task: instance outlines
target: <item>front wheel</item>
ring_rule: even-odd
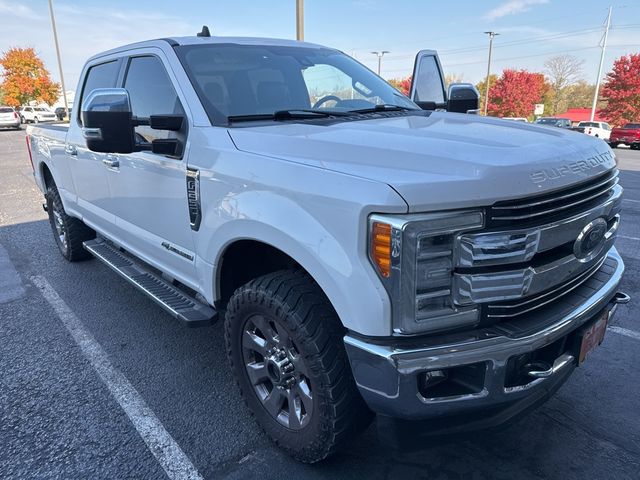
[[[34,117],[33,122],[34,124],[38,124],[39,122],[39,121],[38,117]]]
[[[631,144],[630,147],[631,150],[640,150],[640,143],[633,143],[635,144]]]
[[[95,238],[95,231],[88,227],[80,220],[66,214],[58,191],[55,185],[47,188],[46,200],[49,219],[56,243],[63,257],[69,261],[73,262],[86,259],[91,258],[91,254],[84,249],[82,242]]]
[[[610,142],[609,144],[610,148],[615,149],[619,146],[619,143],[617,142]]]
[[[225,336],[229,360],[244,399],[260,425],[274,442],[298,460],[308,463],[320,461],[338,449],[346,440],[369,424],[371,415],[356,387],[342,340],[343,332],[337,316],[326,297],[314,281],[305,272],[281,271],[260,277],[239,288],[229,301],[225,323]]]

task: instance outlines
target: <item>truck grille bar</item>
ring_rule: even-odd
[[[619,180],[617,168],[582,184],[550,194],[518,200],[495,203],[489,210],[489,222],[491,226],[519,223],[524,223],[587,207],[592,202],[602,202],[613,190]]]

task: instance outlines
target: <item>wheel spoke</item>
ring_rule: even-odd
[[[267,341],[272,343],[276,343],[276,338],[275,340],[276,335],[269,323],[263,316],[259,315],[254,315],[256,316],[251,317],[251,321],[256,328],[260,330],[265,337]]]
[[[295,387],[295,392],[298,396],[301,401],[304,405],[305,409],[308,414],[312,414],[311,413],[313,406],[313,395],[306,380],[300,380]]]
[[[249,377],[250,382],[255,386],[263,383],[270,379],[269,377],[265,363],[261,362],[262,363],[250,363],[246,365],[246,370]]]
[[[299,396],[296,393],[295,389],[291,389],[288,393],[288,416],[289,428],[295,429],[299,429],[301,426],[302,415],[301,400]]]
[[[257,335],[253,332],[246,330],[245,329],[242,340],[243,347],[249,350],[254,351],[265,357],[267,356],[267,341]]]
[[[277,336],[277,343],[281,346],[289,348],[292,346],[290,338],[288,333],[284,327],[278,323],[274,321],[275,328],[275,332]]]
[[[282,391],[278,388],[274,387],[270,393],[264,401],[264,405],[267,410],[274,418],[278,418],[282,408],[282,406],[286,397]]]

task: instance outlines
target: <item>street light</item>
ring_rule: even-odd
[[[493,40],[495,36],[500,34],[492,31],[486,31],[485,34],[489,35],[489,52],[488,59],[487,74],[485,84],[485,94],[484,111],[484,115],[487,115],[488,102],[489,96],[490,70],[491,66],[492,48]]]
[[[55,46],[60,76],[61,85],[66,113],[68,116],[69,111],[67,98],[62,66],[59,46],[56,26],[53,8],[52,0],[48,0],[50,13]]]
[[[378,57],[378,67],[377,72],[380,77],[381,71],[381,65],[382,57],[386,54],[391,52],[384,50],[379,52],[377,51],[370,52]]]

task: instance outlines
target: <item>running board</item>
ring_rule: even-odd
[[[98,259],[148,296],[173,316],[189,327],[207,326],[212,324],[218,319],[216,310],[192,297],[153,273],[149,269],[138,263],[134,259],[118,250],[101,238],[83,242],[83,247]]]

